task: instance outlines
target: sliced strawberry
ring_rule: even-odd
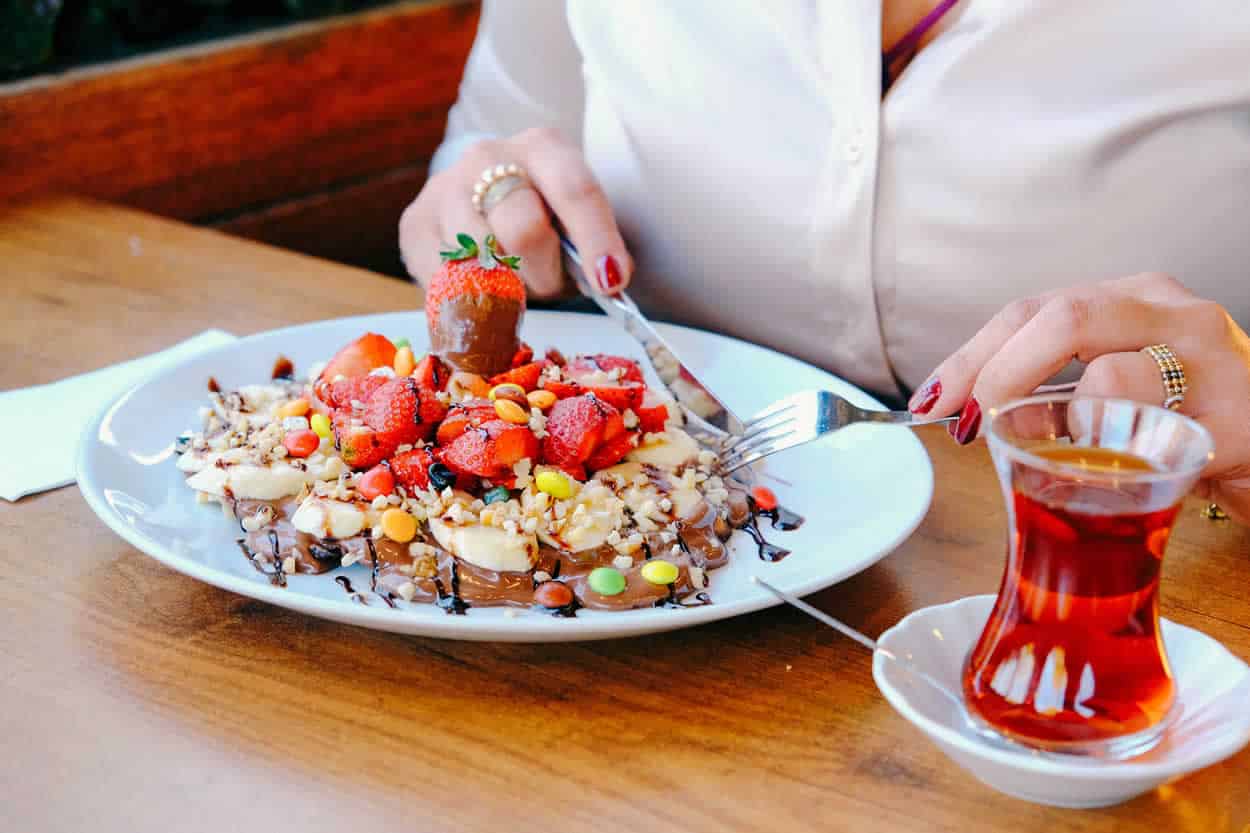
[[[529,363],[533,361],[534,351],[528,344],[521,342],[520,346],[512,358],[510,366],[516,368]]]
[[[644,377],[641,368],[638,363],[628,358],[606,354],[579,355],[567,364],[568,375],[574,378],[578,375],[600,371],[609,373],[620,369],[619,380],[640,383],[644,383]]]
[[[586,391],[578,384],[547,378],[542,378],[538,386],[542,389],[550,391],[556,395],[557,399],[563,399],[580,396]]]
[[[447,414],[447,406],[440,402],[435,392],[419,388],[415,379],[404,377],[387,381],[370,396],[362,415],[363,421],[387,441],[393,441],[395,445],[412,444],[419,439],[428,439],[433,436],[435,428]]]
[[[531,430],[526,425],[518,425],[501,420],[484,423],[483,428],[489,431],[494,441],[496,458],[500,464],[507,467],[510,473],[513,465],[523,459],[537,460],[540,450],[539,441]]]
[[[527,363],[496,375],[489,380],[492,386],[509,383],[516,384],[528,392],[538,389],[539,379],[543,371],[550,363],[545,360]]]
[[[620,413],[612,412],[607,415],[604,427],[602,440],[606,442],[614,439],[627,431],[624,422],[624,418]]]
[[[427,355],[419,362],[411,375],[422,389],[432,391],[441,391],[445,390],[451,372],[438,357],[431,353]]]
[[[436,441],[438,445],[447,445],[469,427],[493,420],[497,417],[493,403],[485,400],[471,400],[451,405],[437,430]]]
[[[441,449],[439,454],[441,461],[458,474],[472,474],[487,477],[498,469],[492,458],[489,433],[481,428],[469,428]]]
[[[448,414],[449,406],[439,399],[435,391],[420,388],[418,412],[421,422],[429,428],[425,434],[426,440],[433,432],[433,428],[444,420]]]
[[[414,443],[425,435],[432,432],[433,424],[423,426],[419,411],[419,389],[414,379],[405,377],[390,380],[376,390],[368,400],[362,416],[364,423],[375,431],[386,442],[392,442],[395,446]]]
[[[391,442],[366,425],[357,422],[349,411],[341,410],[334,415],[332,422],[336,447],[345,463],[354,469],[367,469],[379,463],[394,452],[398,443]]]
[[[635,448],[636,434],[628,432],[623,432],[611,439],[604,441],[595,451],[586,462],[586,467],[592,472],[615,465],[621,461],[629,451]]]
[[[436,460],[432,450],[426,446],[395,455],[390,461],[390,469],[397,483],[405,488],[411,493],[415,491],[428,488],[430,484],[428,473],[429,468]]]
[[[384,366],[392,367],[397,350],[393,343],[385,337],[374,333],[367,333],[339,350],[323,370],[320,378],[332,381],[339,375],[350,378],[367,376],[373,369]]]
[[[545,462],[566,470],[575,469],[583,465],[603,441],[605,429],[613,416],[620,420],[620,415],[614,408],[591,394],[558,400],[548,414],[546,424],[547,437],[543,440],[542,455]]]
[[[587,387],[586,390],[592,393],[618,410],[622,411],[641,407],[646,390],[645,386],[635,382],[627,382],[617,386],[599,386]]]
[[[350,408],[353,401],[366,403],[375,391],[389,380],[384,376],[363,376],[352,378],[345,378],[333,381],[323,377],[313,386],[317,397],[332,409]]]
[[[660,403],[650,407],[645,403],[641,406],[634,409],[639,419],[639,429],[644,433],[658,433],[664,431],[668,418],[668,410],[666,404]]]
[[[527,456],[532,459],[538,455],[538,441],[528,428],[497,420],[470,428],[456,438],[441,451],[442,461],[457,474],[470,474],[489,479],[505,479],[513,475],[512,465]]]

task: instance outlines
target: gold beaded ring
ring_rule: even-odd
[[[1163,407],[1174,410],[1178,409],[1183,402],[1188,388],[1187,378],[1183,365],[1169,346],[1165,344],[1158,344],[1145,347],[1142,351],[1149,355],[1158,364],[1165,393]]]
[[[525,169],[515,163],[492,165],[483,170],[473,188],[472,201],[476,212],[484,218],[492,208],[517,189],[523,187],[530,187],[530,181]]]

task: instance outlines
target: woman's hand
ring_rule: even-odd
[[[453,167],[431,177],[403,214],[399,227],[401,255],[410,274],[419,281],[432,275],[440,265],[439,251],[454,243],[457,233],[467,233],[480,240],[492,232],[507,253],[522,257],[521,273],[535,297],[553,297],[564,288],[560,245],[551,221],[554,213],[581,254],[590,279],[600,291],[611,294],[627,286],[633,266],[604,193],[583,159],[582,152],[553,130],[535,128],[504,140],[485,140],[470,147]],[[486,168],[515,162],[526,170],[532,187],[518,188],[492,206],[484,219],[472,204],[473,188]]]
[[[970,443],[977,435],[985,409],[1028,394],[1075,358],[1088,365],[1077,387],[1077,394],[1124,398],[1155,404],[1163,402],[1164,392],[1158,364],[1140,348],[1159,343],[1168,343],[1183,364],[1190,388],[1179,410],[1202,423],[1214,435],[1215,457],[1197,491],[1243,521],[1250,521],[1250,339],[1218,304],[1195,296],[1173,277],[1157,273],[1150,273],[1062,290],[1012,303],[1001,311],[966,344],[940,364],[928,381],[917,390],[909,406],[913,412],[935,417],[961,413],[951,432],[960,443]]]

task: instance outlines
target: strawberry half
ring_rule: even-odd
[[[557,399],[565,399],[580,396],[584,394],[585,390],[581,385],[571,382],[547,378],[542,378],[539,384],[540,388],[551,392],[556,395]]]
[[[447,445],[470,427],[494,420],[498,417],[493,404],[486,400],[468,400],[470,401],[452,404],[438,427],[436,440],[439,445]]]
[[[533,361],[534,351],[528,344],[521,342],[520,346],[512,358],[510,366],[516,368],[529,363]]]
[[[441,460],[457,474],[469,474],[493,480],[503,480],[514,476],[512,466],[523,458],[537,458],[540,443],[528,427],[508,423],[502,420],[494,420],[475,427],[470,427],[440,451]]]
[[[538,389],[540,377],[543,371],[550,363],[544,359],[540,361],[527,363],[496,375],[489,380],[492,386],[509,383],[518,385],[528,392]]]
[[[628,358],[606,354],[578,355],[568,362],[566,366],[566,376],[572,378],[597,372],[610,373],[620,370],[617,376],[618,380],[642,383],[646,382],[641,369],[638,363]]]
[[[613,466],[620,462],[636,445],[638,435],[634,432],[623,432],[611,439],[605,440],[586,461],[586,468],[592,472]]]
[[[388,381],[376,390],[369,399],[363,414],[363,421],[388,440],[393,439],[398,445],[415,443],[419,439],[429,439],[434,433],[435,428],[447,415],[448,407],[438,399],[436,392],[419,387],[415,379],[409,377]]]
[[[451,372],[433,353],[427,355],[419,362],[411,375],[422,389],[438,392],[445,390],[450,376]]]
[[[644,403],[642,406],[634,409],[639,419],[639,430],[644,433],[659,433],[664,431],[668,418],[668,410],[665,404],[657,404],[653,406],[649,406]]]
[[[376,367],[393,367],[396,351],[394,344],[386,337],[373,333],[367,333],[339,350],[322,371],[320,378],[331,382],[338,376],[350,378],[367,376]]]
[[[591,394],[558,400],[548,414],[546,424],[547,437],[543,439],[542,460],[573,475],[580,471],[584,480],[584,466],[607,440],[611,440],[625,433],[622,417],[617,409]]]
[[[345,463],[355,469],[367,469],[379,463],[393,453],[398,443],[390,442],[373,429],[355,420],[350,411],[342,410],[335,413],[332,419],[332,423],[336,447]]]
[[[387,377],[366,375],[361,377],[345,378],[332,381],[323,377],[314,385],[314,391],[319,399],[332,409],[350,409],[353,401],[367,403],[374,392],[388,381]]]
[[[389,465],[396,482],[411,493],[428,488],[430,484],[428,472],[431,465],[436,461],[433,451],[427,447],[422,447],[398,454],[391,458]]]

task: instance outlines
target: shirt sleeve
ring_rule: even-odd
[[[484,0],[478,30],[465,70],[456,104],[451,109],[443,141],[430,163],[431,174],[453,165],[470,145],[487,137],[508,136],[532,127],[555,126],[580,145],[584,99],[582,60],[568,27],[565,0]]]

